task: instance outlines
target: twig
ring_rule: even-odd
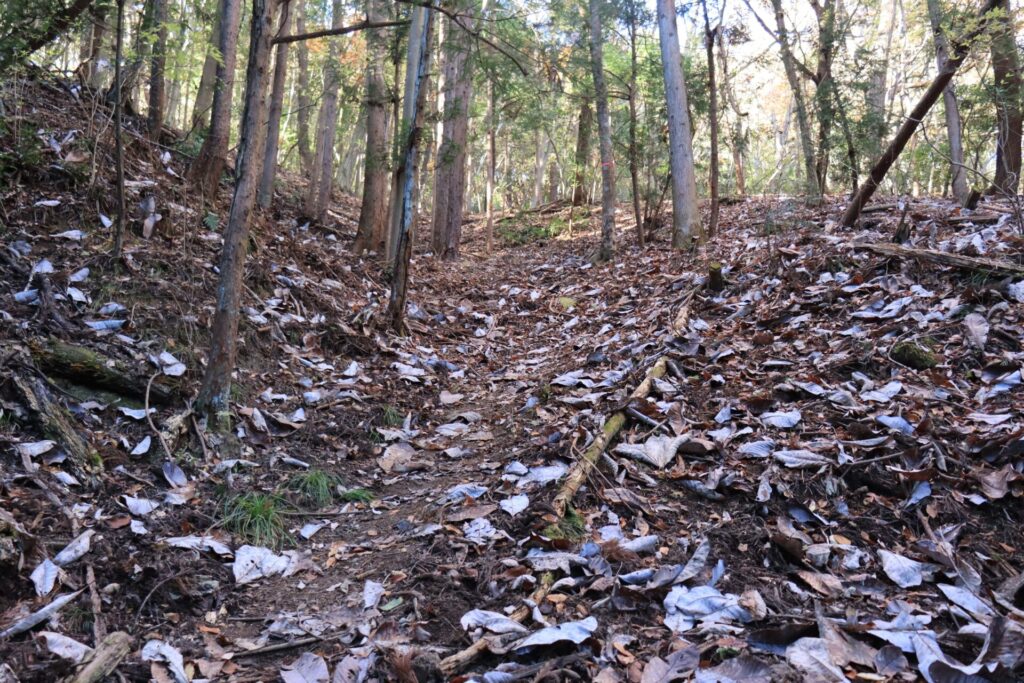
[[[98,647],[106,635],[106,629],[102,614],[102,602],[97,588],[95,575],[93,567],[91,563],[86,565],[86,581],[90,595],[90,599],[93,615],[93,625],[94,641]]]
[[[160,373],[156,371],[150,378],[147,384],[145,398],[144,409],[147,421],[150,427],[156,434],[169,460],[173,462],[174,458],[172,453],[161,432],[156,427],[151,417],[149,405],[150,390],[153,382]]]

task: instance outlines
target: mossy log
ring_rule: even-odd
[[[106,390],[127,397],[144,400],[146,395],[146,379],[137,378],[121,363],[91,349],[51,339],[45,342],[34,342],[30,344],[31,354],[38,367],[47,375],[66,379],[83,386]],[[173,391],[162,385],[153,382],[149,399],[152,404],[169,405],[173,398]]]
[[[53,440],[62,446],[68,455],[68,465],[72,472],[83,484],[94,479],[103,469],[103,462],[100,456],[78,432],[70,415],[52,396],[45,383],[38,377],[15,376],[13,380],[23,402],[45,438]]]
[[[565,517],[565,513],[575,494],[586,480],[590,472],[610,443],[625,425],[627,416],[625,409],[615,413],[606,421],[601,433],[595,438],[581,458],[574,463],[551,506],[560,519]],[[634,391],[626,401],[627,406],[633,401],[645,398],[650,391],[655,379],[663,377],[666,371],[667,357],[662,357],[650,368],[643,381]]]

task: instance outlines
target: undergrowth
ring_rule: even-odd
[[[255,545],[277,548],[289,537],[283,510],[285,503],[279,496],[257,492],[249,492],[229,497],[224,505],[222,524],[227,529]]]

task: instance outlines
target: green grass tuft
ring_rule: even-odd
[[[295,494],[301,504],[317,509],[325,507],[334,502],[336,489],[341,483],[338,477],[318,469],[312,469],[296,474],[288,482],[287,489]]]
[[[253,544],[277,549],[288,536],[285,518],[283,512],[284,502],[279,496],[255,492],[250,492],[231,497],[225,502],[222,522],[224,527]]]
[[[343,492],[339,495],[339,499],[344,502],[350,502],[369,503],[374,500],[374,495],[369,491],[363,488],[354,488]]]

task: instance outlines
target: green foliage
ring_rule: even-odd
[[[219,230],[220,224],[220,220],[218,215],[212,212],[206,212],[202,220],[202,223],[205,228],[211,231],[215,231]]]
[[[222,523],[224,527],[253,544],[273,548],[278,548],[289,537],[283,512],[284,502],[279,496],[256,492],[249,492],[230,497],[224,504]]]
[[[362,488],[356,488],[344,491],[339,495],[339,499],[343,502],[371,503],[374,499],[374,495],[366,489]]]
[[[288,482],[287,489],[295,495],[299,503],[314,509],[321,509],[334,502],[336,489],[341,485],[341,480],[334,475],[318,469],[312,469],[296,474]]]

